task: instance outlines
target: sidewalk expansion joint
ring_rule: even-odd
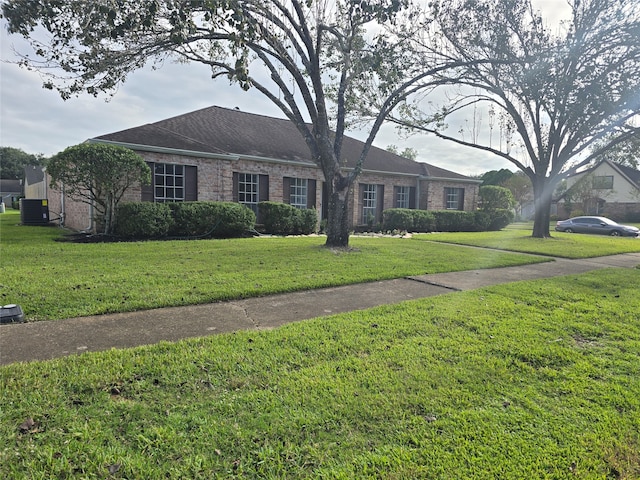
[[[413,277],[404,277],[406,280],[415,281],[415,282],[424,284],[438,287],[447,289],[456,292],[463,291],[462,289],[454,287],[437,282],[426,280],[421,278]]]

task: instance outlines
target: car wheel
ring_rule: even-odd
[[[567,228],[563,231],[566,233],[573,233],[573,229],[569,228]]]
[[[620,236],[622,235],[620,231],[616,230],[614,230],[610,232],[610,235],[613,236]]]

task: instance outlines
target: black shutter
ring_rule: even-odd
[[[464,210],[464,197],[465,189],[463,188],[459,188],[461,189],[458,189],[459,196],[458,205],[458,209],[460,210]]]
[[[416,203],[417,205],[416,198],[416,187],[410,187],[409,190],[409,208],[412,209],[416,209]]]
[[[382,220],[382,214],[384,207],[384,185],[377,185],[376,194],[376,221],[379,222]]]
[[[283,203],[288,204],[290,204],[290,191],[291,179],[288,177],[284,177],[283,180]]]
[[[232,201],[234,202],[238,202],[239,200],[239,176],[238,172],[233,172],[232,177],[233,186],[232,189]]]
[[[259,202],[265,201],[269,201],[269,175],[259,175]]]
[[[197,167],[195,166],[185,166],[185,188],[184,197],[185,201],[198,201],[198,190]]]
[[[312,179],[308,179],[307,190],[307,208],[315,208],[316,206],[316,180]]]
[[[151,183],[148,185],[143,185],[141,188],[141,201],[146,202],[154,202],[154,197],[153,193],[154,189],[154,162],[146,162],[151,170]]]

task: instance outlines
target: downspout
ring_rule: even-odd
[[[60,222],[60,226],[64,228],[65,218],[65,201],[64,184],[62,184],[61,193],[61,203]]]
[[[93,217],[94,219],[94,206],[92,201],[91,203],[89,203],[90,210],[89,211],[89,226],[82,230],[81,229],[81,233],[91,233],[93,232],[94,224]]]

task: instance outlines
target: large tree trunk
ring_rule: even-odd
[[[345,190],[330,192],[329,195],[328,216],[326,229],[327,237],[325,245],[328,247],[333,247],[344,248],[348,247],[350,226],[349,215],[349,196],[348,198],[349,186]]]
[[[349,196],[351,185],[351,180],[347,177],[343,176],[339,169],[338,163],[334,163],[331,169],[326,169],[325,174],[326,184],[328,189],[327,194],[328,205],[327,214],[328,215],[326,228],[327,238],[325,246],[339,248],[346,248],[349,244],[349,234],[351,226],[350,217]]]
[[[541,178],[537,178],[533,181],[534,199],[535,212],[534,215],[534,223],[532,236],[536,238],[551,238],[549,225],[550,223],[550,211],[552,196],[552,187],[549,183],[547,178],[543,177]]]

